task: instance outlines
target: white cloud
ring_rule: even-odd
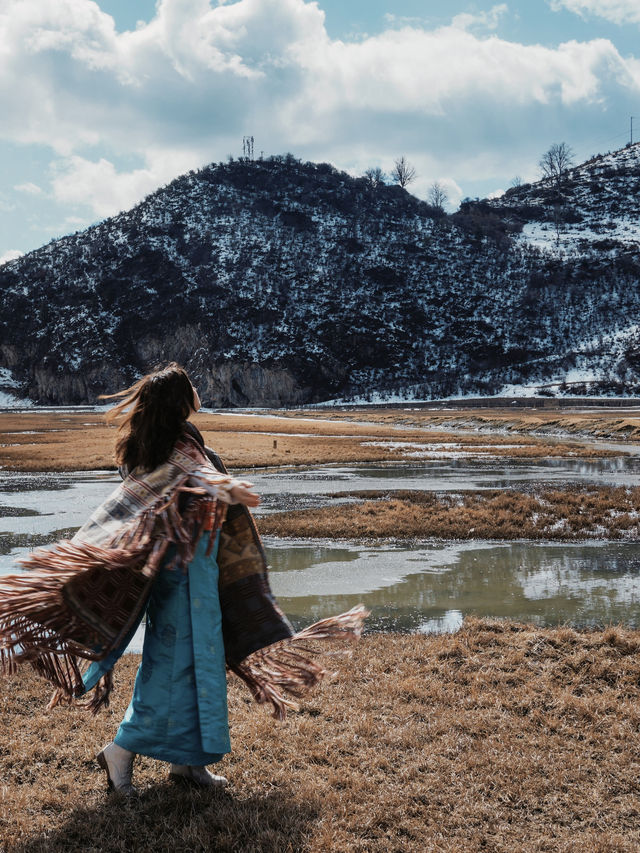
[[[458,208],[461,201],[464,196],[464,192],[455,180],[448,176],[439,176],[432,172],[429,176],[422,174],[417,175],[416,182],[409,187],[410,190],[420,197],[429,200],[430,191],[434,183],[437,183],[440,187],[445,192],[447,200],[443,208],[448,211],[452,211]]]
[[[0,257],[0,266],[12,260],[14,260],[22,256],[23,253],[17,250],[8,250],[3,253]]]
[[[451,26],[461,29],[478,29],[493,30],[497,29],[501,18],[508,13],[508,7],[505,2],[494,6],[488,11],[473,13],[466,12],[455,15],[452,19]],[[400,28],[404,27],[423,28],[428,25],[428,19],[424,17],[400,15],[388,12],[382,17],[392,27]]]
[[[32,182],[25,182],[27,183],[19,184],[14,186],[14,190],[31,195],[40,195],[44,192],[41,187]]]
[[[457,181],[471,174],[502,174],[508,137],[516,124],[524,137],[536,126],[536,110],[600,109],[611,89],[640,90],[639,64],[623,58],[609,40],[571,41],[552,47],[512,43],[491,33],[507,9],[504,3],[477,15],[457,16],[449,26],[430,29],[413,23],[354,41],[331,40],[325,28],[324,14],[315,2],[300,0],[242,0],[213,5],[207,0],[160,0],[154,19],[130,32],[117,33],[112,18],[89,0],[2,0],[0,15],[0,137],[13,143],[47,144],[53,151],[53,197],[67,205],[86,205],[100,218],[130,206],[151,190],[186,169],[239,152],[242,135],[256,135],[256,148],[273,154],[292,149],[299,156],[332,161],[353,171],[406,153],[422,175],[453,174],[454,161],[460,164]],[[118,166],[122,157],[138,159],[137,168]],[[485,154],[491,139],[494,153]]]
[[[508,12],[508,5],[504,3],[492,7],[488,12],[472,13],[462,13],[455,16],[452,20],[452,26],[462,29],[482,28],[492,30],[497,29],[501,18]]]
[[[103,158],[95,163],[77,155],[55,163],[52,184],[54,195],[58,201],[68,204],[87,204],[97,217],[101,218],[131,207],[139,200],[154,189],[162,182],[159,174],[146,169],[140,169],[129,172],[118,172],[113,163]],[[175,177],[174,171],[166,177]]]
[[[392,26],[424,26],[426,22],[425,18],[418,16],[396,15],[398,14],[386,12],[383,17],[386,23]]]
[[[454,27],[448,27],[433,32],[411,29],[389,31],[360,43],[324,42],[295,48],[299,65],[307,74],[304,87],[295,102],[295,114],[300,123],[314,115],[337,116],[345,109],[381,113],[398,113],[437,116],[465,101],[470,102],[480,98],[485,105],[504,109],[507,105],[558,102],[566,104],[597,99],[600,93],[601,76],[610,66],[625,65],[611,43],[601,39],[586,43],[568,42],[553,50],[539,45],[526,46],[510,43],[495,37],[480,39],[468,32]]]
[[[582,16],[593,15],[600,16],[617,24],[632,23],[640,23],[640,2],[636,0],[550,0],[550,5],[553,10],[557,11],[563,8]]]
[[[447,195],[448,201],[447,209],[456,209],[459,205],[464,195],[463,190],[453,178],[449,177],[443,177],[438,179],[438,183],[443,187]]]

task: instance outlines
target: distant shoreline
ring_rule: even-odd
[[[438,458],[447,446],[484,459],[537,458],[542,456],[592,458],[619,455],[630,442],[640,441],[640,411],[575,411],[567,409],[434,409],[377,407],[248,411],[202,412],[193,419],[206,438],[231,468],[241,468],[393,461]],[[79,410],[30,410],[0,413],[0,468],[13,471],[72,471],[113,469],[116,428],[105,423],[102,412],[83,408]],[[585,438],[619,442],[621,447],[604,449],[585,444]]]

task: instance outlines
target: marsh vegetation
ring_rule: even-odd
[[[49,688],[27,669],[0,683],[0,846],[2,853],[229,851],[240,853],[426,853],[537,852],[631,853],[640,847],[640,631],[623,626],[580,630],[504,620],[467,618],[456,633],[382,633],[366,635],[351,655],[325,655],[329,677],[283,725],[252,704],[244,686],[229,680],[233,751],[220,767],[232,782],[227,790],[210,794],[170,787],[163,764],[139,757],[134,774],[142,794],[134,803],[106,796],[104,776],[93,760],[96,753],[113,735],[128,701],[139,657],[127,654],[117,669],[113,706],[96,718],[68,706],[44,712]],[[514,465],[514,460],[572,459],[592,467],[622,450],[596,447],[582,438],[632,438],[640,427],[635,415],[530,412],[409,412],[400,410],[356,413],[202,414],[196,419],[206,438],[234,468],[266,466],[265,484],[276,466],[316,465],[365,461],[395,465],[467,454],[485,467]],[[639,534],[640,490],[635,484],[604,485],[592,470],[587,483],[521,481],[506,488],[395,488],[357,489],[333,484],[321,503],[284,512],[275,504],[260,519],[260,530],[270,537],[301,537],[313,547],[318,538],[369,540],[441,540],[442,547],[452,540],[531,540],[532,548],[549,539],[593,550],[602,539],[623,540],[617,547],[633,550]],[[1,414],[0,464],[10,471],[72,471],[110,468],[115,431],[103,424],[100,413],[48,414]],[[441,586],[451,603],[454,581],[466,587],[473,573],[470,569],[421,575],[420,594],[432,597]],[[32,512],[15,501],[5,508],[4,528],[30,522]],[[634,584],[633,556],[625,562],[623,583]],[[488,598],[497,594],[496,574],[482,586]],[[596,580],[612,604],[606,569]],[[273,580],[288,573],[284,556]],[[33,530],[49,519],[34,514]]]

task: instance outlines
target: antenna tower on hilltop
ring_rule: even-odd
[[[249,160],[254,160],[254,136],[243,136],[243,157]]]
[[[632,115],[630,118],[630,145],[633,145],[633,121],[634,117]]]

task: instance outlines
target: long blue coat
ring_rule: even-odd
[[[230,750],[227,707],[225,658],[218,591],[217,540],[210,556],[205,555],[208,539],[207,534],[201,538],[186,574],[179,568],[162,568],[154,581],[147,609],[147,622],[141,663],[136,678],[132,699],[114,741],[125,749],[157,759],[178,764],[203,766],[217,761]],[[111,668],[126,647],[126,642],[118,651],[101,662],[92,664],[84,677],[85,688],[89,690],[105,672]],[[170,563],[173,555],[169,552],[164,564]]]

